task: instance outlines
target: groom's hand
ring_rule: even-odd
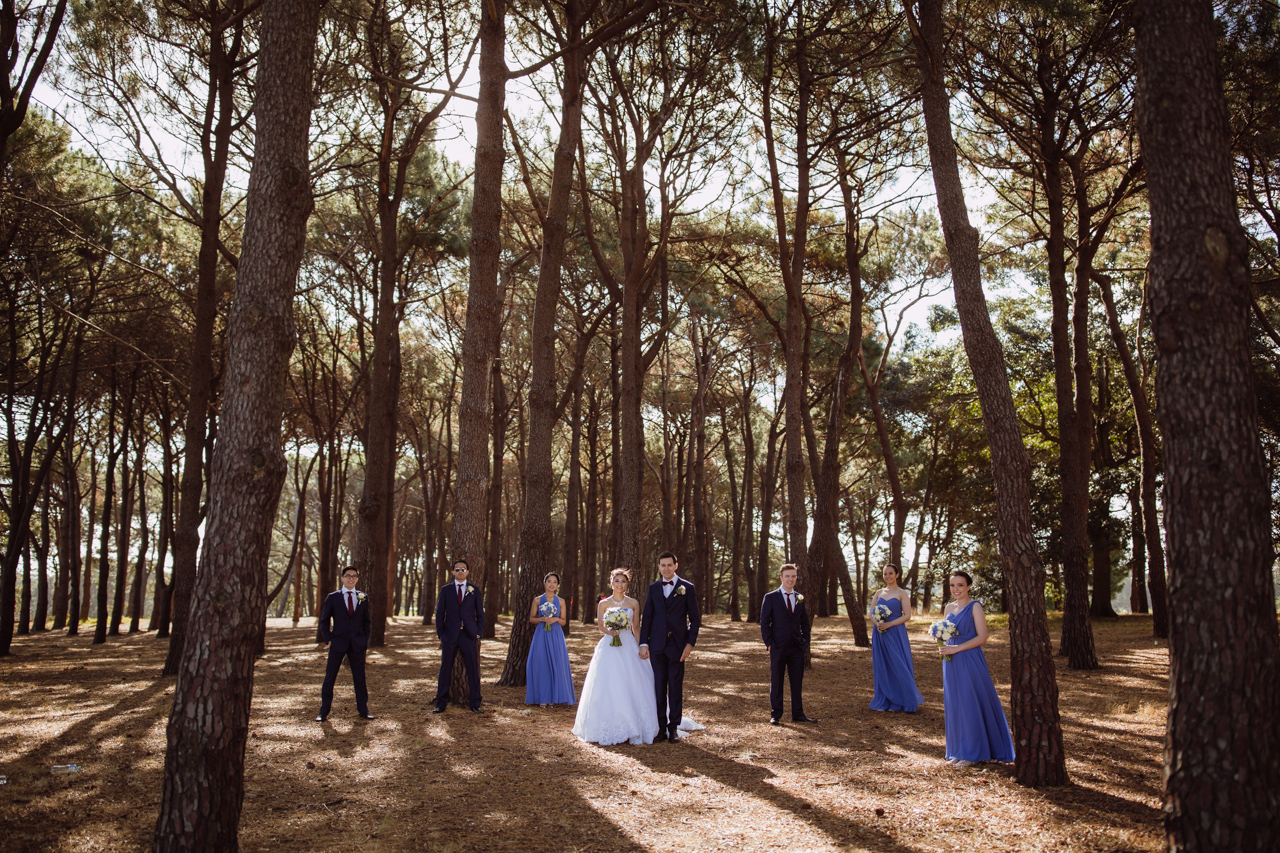
[[[683,652],[678,662],[684,663],[690,656],[693,650],[693,646],[690,644],[686,644]]]
[[[639,655],[640,659],[645,660],[649,660],[649,650],[647,646],[641,646],[639,649]]]

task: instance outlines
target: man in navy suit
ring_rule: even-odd
[[[677,562],[673,553],[665,552],[659,557],[659,571],[662,579],[652,584],[647,593],[640,633],[640,657],[650,661],[655,677],[655,697],[659,727],[655,741],[678,742],[678,728],[682,718],[682,691],[685,662],[692,653],[700,626],[700,611],[694,585],[676,576]]]
[[[779,725],[783,711],[783,675],[789,678],[793,721],[806,722],[818,722],[804,714],[802,696],[802,683],[805,652],[810,644],[810,626],[802,595],[794,590],[799,570],[792,564],[784,564],[780,572],[781,587],[768,593],[763,599],[759,622],[763,641],[770,654],[770,686],[771,724]]]
[[[457,654],[461,653],[466,669],[469,691],[469,708],[479,714],[481,707],[478,642],[484,627],[483,603],[479,590],[467,582],[469,567],[465,560],[460,559],[454,562],[452,571],[454,579],[440,590],[435,616],[437,634],[442,644],[442,655],[437,694],[434,701],[434,713],[442,713],[448,705],[453,666]]]
[[[322,703],[316,718],[316,722],[324,722],[330,712],[335,681],[342,662],[345,657],[351,670],[359,716],[367,721],[373,719],[368,710],[368,695],[365,676],[365,657],[371,629],[370,603],[367,594],[354,590],[360,574],[354,566],[347,566],[342,573],[343,588],[329,594],[325,599],[319,619],[320,634],[328,648],[328,658],[325,678],[322,687]]]

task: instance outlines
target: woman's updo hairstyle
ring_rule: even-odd
[[[617,568],[610,573],[610,583],[616,578],[620,576],[620,577],[629,584],[631,574],[627,568]]]
[[[553,571],[547,573],[544,577],[544,585],[550,578],[555,577],[557,584],[561,583],[561,579],[558,573]]]
[[[951,577],[963,578],[968,586],[972,586],[973,582],[971,575],[964,571],[960,570],[956,570],[951,573]]]

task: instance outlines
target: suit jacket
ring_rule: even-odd
[[[325,599],[320,616],[319,625],[321,635],[326,642],[337,643],[340,650],[351,645],[361,648],[367,648],[371,629],[371,614],[369,598],[365,593],[356,591],[357,603],[353,614],[348,612],[344,588],[330,593]]]
[[[766,646],[781,648],[791,641],[801,648],[806,648],[810,641],[810,632],[809,621],[803,599],[795,603],[794,614],[788,610],[786,601],[780,589],[769,592],[763,599],[759,622],[763,641]]]
[[[455,583],[449,582],[439,592],[435,617],[437,635],[442,641],[450,643],[457,642],[460,635],[474,639],[481,636],[484,626],[484,617],[482,596],[480,590],[468,582],[467,587],[470,591],[464,595],[463,601],[459,603]]]
[[[647,594],[640,633],[640,644],[649,646],[651,652],[662,651],[669,643],[681,652],[686,644],[695,646],[701,622],[696,590],[693,584],[678,577],[669,596],[664,597],[662,581],[657,581],[650,586]]]

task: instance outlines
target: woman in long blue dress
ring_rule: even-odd
[[[905,625],[913,617],[910,596],[898,583],[899,573],[898,567],[890,563],[885,565],[882,574],[886,586],[873,597],[874,603],[870,609],[874,620],[878,609],[881,605],[889,610],[889,617],[875,621],[875,629],[872,634],[872,655],[874,696],[869,708],[878,711],[915,712],[923,701],[923,696],[917,687],[914,678],[913,658]]]
[[[1014,762],[1015,754],[1007,719],[992,680],[982,646],[988,640],[988,632],[981,604],[969,596],[972,576],[958,570],[949,577],[949,587],[954,600],[945,610],[946,619],[957,627],[946,646],[940,647],[939,652],[943,657],[943,676],[947,766],[968,767],[983,761]]]
[[[559,576],[552,571],[544,577],[545,593],[534,599],[531,606],[529,620],[535,626],[526,666],[526,704],[575,704],[576,699],[563,627],[567,620],[564,602],[556,593],[560,582]]]

